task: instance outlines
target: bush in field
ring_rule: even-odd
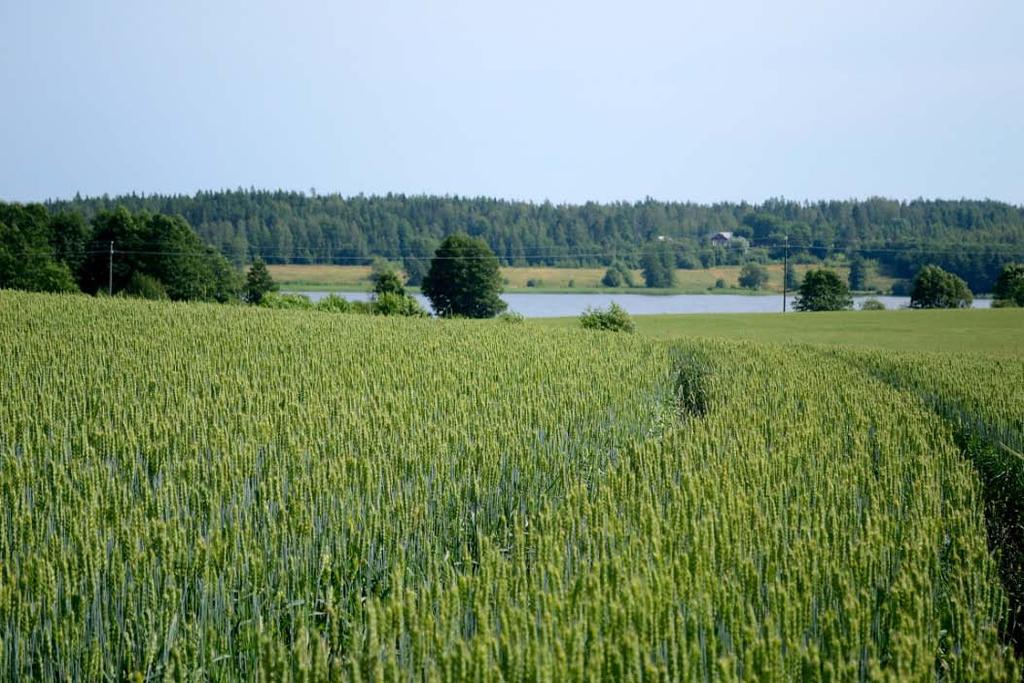
[[[965,281],[954,274],[948,272],[937,266],[929,265],[921,268],[914,279],[911,295],[911,308],[969,308],[973,300],[973,296]]]
[[[322,298],[315,304],[315,308],[320,311],[339,313],[347,313],[352,311],[352,302],[336,294],[332,293]]]
[[[418,317],[427,317],[428,313],[422,308],[416,300],[410,296],[389,292],[377,296],[372,304],[372,313],[376,315]]]
[[[998,301],[999,307],[1016,306],[1024,306],[1024,264],[1012,263],[1005,266],[997,278],[993,292],[994,298],[993,306],[996,306]]]
[[[374,301],[353,300],[349,302],[350,306],[349,311],[354,314],[365,315],[374,315]]]
[[[847,286],[834,271],[823,269],[812,269],[806,273],[793,306],[797,311],[832,311],[848,309],[852,306],[853,302]]]
[[[755,263],[747,263],[741,269],[738,279],[739,286],[743,288],[755,290],[761,289],[769,281],[769,274],[765,268]]]
[[[259,305],[266,308],[277,309],[300,310],[309,310],[314,308],[312,301],[306,296],[299,294],[288,293],[268,292],[262,298]]]
[[[871,311],[886,310],[884,303],[874,298],[868,298],[861,303],[860,309],[864,311]]]
[[[497,320],[509,324],[521,324],[525,322],[525,319],[523,315],[517,312],[511,311],[507,311],[497,315]]]
[[[626,311],[613,301],[606,309],[588,307],[580,316],[580,322],[583,328],[595,330],[630,332],[635,332],[635,323]]]

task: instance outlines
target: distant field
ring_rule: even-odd
[[[907,351],[913,350],[982,353],[1001,356],[1024,356],[1024,309],[980,309],[948,311],[857,311],[822,313],[756,314],[700,314],[639,316],[635,318],[640,333],[659,339],[681,339],[703,337],[765,341],[781,343],[810,343],[856,347],[868,347]],[[528,324],[551,327],[571,327],[578,324],[575,318],[532,319]]]
[[[604,268],[509,267],[501,269],[507,290],[544,291],[568,291],[593,290],[608,291],[599,283],[605,272]],[[309,287],[355,291],[369,289],[370,268],[365,266],[313,265],[270,265],[269,269],[276,282],[289,287]],[[716,280],[725,280],[725,292],[738,290],[739,266],[725,266],[709,269],[676,271],[677,285],[672,291],[684,293],[715,291]],[[770,279],[765,291],[777,292],[782,290],[782,265],[775,264],[766,266]],[[894,279],[875,275],[867,282],[872,290],[888,291]],[[634,282],[642,289],[643,283],[642,271],[636,269],[633,273]],[[797,278],[802,278],[805,271],[816,266],[796,265]],[[839,266],[836,270],[845,280],[849,269]],[[534,287],[527,285],[532,279]]]
[[[330,288],[350,287],[354,290],[369,289],[368,279],[371,269],[367,266],[307,265],[269,265],[268,269],[275,281],[283,285],[309,285],[324,286]]]

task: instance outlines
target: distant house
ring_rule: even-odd
[[[713,246],[723,247],[728,245],[733,238],[733,232],[718,232],[711,236],[710,241]]]

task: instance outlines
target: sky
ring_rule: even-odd
[[[225,0],[0,0],[0,199],[23,201],[118,193],[182,193],[234,187],[373,194],[402,192],[570,202],[657,199],[703,202],[846,198],[991,198],[1024,205],[1024,4],[1021,0],[689,1],[518,0],[514,2],[379,0],[364,2]]]

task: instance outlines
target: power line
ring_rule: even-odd
[[[780,249],[799,249],[822,252],[837,251],[864,253],[907,253],[923,255],[1010,256],[1024,256],[1024,248],[1005,249],[991,246],[980,249],[961,248],[948,250],[917,247],[880,247],[864,246],[841,249],[834,245],[799,244],[791,243],[765,243],[752,245],[753,248]],[[314,250],[300,250],[246,250],[248,254],[287,259],[302,259],[322,257],[326,264],[342,261],[349,262],[369,262],[375,259],[428,261],[436,259],[449,260],[508,258],[508,255],[480,256],[454,256],[450,257],[385,254],[377,254],[366,256],[350,256],[319,254]],[[542,253],[529,254],[515,253],[511,257],[555,260],[584,259],[612,259],[622,255],[621,250],[608,251]],[[136,255],[190,256],[208,256],[206,251],[177,251],[150,249],[117,249],[117,254]],[[89,249],[84,254],[107,254],[109,249]],[[224,252],[214,250],[220,254]]]

